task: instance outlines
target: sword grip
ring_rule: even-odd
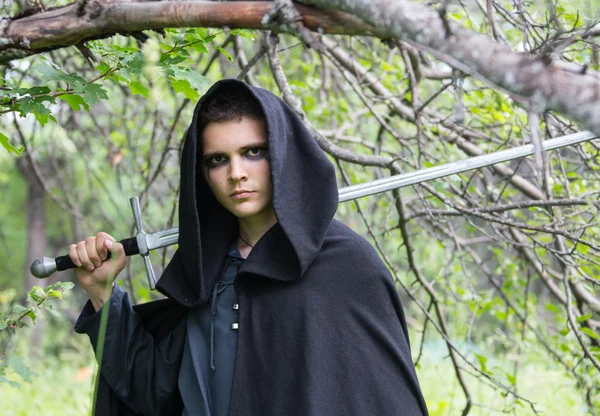
[[[139,253],[138,245],[135,237],[124,239],[118,242],[123,245],[126,256],[134,255]],[[71,259],[68,255],[64,255],[55,258],[57,269],[57,271],[63,271],[69,269],[77,268],[77,266],[73,263]],[[107,260],[111,258],[112,254],[111,252],[108,252]]]
[[[30,270],[33,276],[40,278],[46,278],[53,274],[56,271],[62,271],[77,268],[68,255],[65,255],[54,258],[56,259],[44,258],[36,259],[31,265]],[[129,256],[139,254],[139,249],[136,237],[124,239],[118,242],[123,245],[126,256]],[[111,254],[109,251],[107,259],[111,259]]]

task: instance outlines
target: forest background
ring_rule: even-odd
[[[85,299],[70,270],[39,281],[28,273],[33,258],[67,254],[68,245],[105,230],[120,240],[136,233],[128,198],[140,197],[146,231],[177,226],[180,149],[194,104],[213,82],[231,76],[278,93],[301,116],[336,166],[341,187],[531,143],[536,155],[339,205],[337,217],[370,240],[392,272],[406,311],[416,369],[431,415],[533,415],[600,415],[600,230],[600,140],[594,140],[547,153],[540,146],[544,140],[586,130],[600,134],[600,6],[596,0],[475,0],[459,1],[310,0],[311,8],[282,0],[271,2],[157,2],[105,0],[88,1],[3,1],[0,5],[0,242],[0,396],[3,415],[81,415],[89,412],[95,365],[88,339],[71,330]],[[142,260],[132,257],[119,281],[139,304],[158,297],[148,286]],[[176,245],[150,255],[159,277]]]

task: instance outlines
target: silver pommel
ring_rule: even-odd
[[[30,271],[32,275],[38,278],[46,278],[53,274],[57,269],[56,262],[54,258],[43,257],[37,259],[33,261],[30,267]]]

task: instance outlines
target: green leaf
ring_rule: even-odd
[[[218,45],[215,45],[216,48],[225,56],[226,56],[229,61],[234,62],[233,58],[225,49]]]
[[[60,314],[59,312],[55,310],[50,307],[47,307],[49,308],[44,309],[52,315],[59,318]]]
[[[513,376],[510,374],[506,373],[506,376],[508,380],[512,385],[516,385],[517,380],[515,376]]]
[[[122,60],[121,64],[125,65],[125,70],[130,73],[138,75],[142,73],[145,63],[144,56],[141,51],[136,51]]]
[[[102,62],[95,66],[96,69],[104,74],[111,70],[111,66],[109,65],[105,62]]]
[[[29,369],[29,368],[25,363],[22,357],[11,356],[8,361],[9,365],[16,374],[26,382],[31,382],[33,377],[37,376],[37,374]]]
[[[172,56],[169,54],[163,54],[159,60],[159,64],[164,67],[175,66],[180,63],[186,60],[186,58],[181,56]]]
[[[13,307],[13,313],[21,315],[29,311],[29,308],[27,308],[21,305],[18,304]]]
[[[55,103],[55,98],[48,96],[42,96],[38,97],[31,97],[19,102],[15,106],[15,110],[19,111],[20,115],[24,117],[28,114],[33,114],[43,127],[48,121],[48,120],[52,120],[56,123],[56,119],[52,116],[50,111],[44,104],[46,101],[51,103]]]
[[[196,88],[202,96],[207,91],[211,84],[211,81],[206,77],[196,71],[189,70],[185,72],[185,78],[192,86]]]
[[[34,291],[29,291],[28,294],[27,298],[28,302],[33,303],[38,303],[42,301],[43,299],[43,294],[41,297],[39,294]]]
[[[3,383],[7,384],[15,388],[19,388],[20,387],[20,383],[13,381],[9,380],[5,377],[0,375],[0,384]]]
[[[583,315],[577,318],[576,317],[576,322],[579,323],[580,323],[589,319],[593,316],[592,315],[591,313],[589,314]]]
[[[49,297],[58,298],[58,299],[62,299],[62,294],[60,291],[54,290],[49,290],[46,295]]]
[[[231,35],[238,36],[251,39],[254,40],[254,30],[252,29],[235,29],[230,31]]]
[[[595,339],[600,339],[600,335],[599,335],[593,331],[589,328],[581,328],[581,331],[588,335],[590,338]]]
[[[50,88],[49,88],[45,86],[36,86],[38,87],[33,87],[29,89],[28,90],[28,94],[33,95],[40,95],[47,94],[51,92]]]
[[[37,317],[34,312],[35,311],[31,310],[27,313],[27,316],[33,321],[31,322],[35,322],[35,321]]]
[[[38,286],[33,286],[31,290],[27,293],[30,295],[38,302],[42,300],[46,297],[46,294],[42,288]]]
[[[80,89],[84,87],[87,83],[87,82],[84,78],[74,73],[70,73],[72,74],[66,74],[61,76],[61,80],[65,82],[71,86],[75,89]]]
[[[171,68],[171,71],[174,77],[178,79],[183,79],[189,82],[190,85],[195,88],[200,95],[202,95],[207,91],[211,84],[210,80],[196,71],[185,69],[176,66]]]
[[[204,41],[202,40],[200,41],[196,41],[192,43],[191,43],[190,47],[195,50],[202,53],[206,53],[209,51],[208,50]]]
[[[86,85],[83,89],[84,96],[84,100],[89,104],[95,104],[101,100],[99,99],[108,99],[107,91],[103,89],[101,84],[92,83]]]
[[[58,98],[62,100],[67,101],[68,104],[73,110],[78,111],[82,106],[85,110],[89,111],[89,106],[81,96],[76,94],[65,94],[58,97]]]
[[[63,282],[59,281],[51,285],[46,288],[47,290],[54,289],[62,291],[71,289],[75,286],[73,282]]]
[[[481,370],[485,373],[489,373],[487,369],[486,362],[487,364],[487,359],[486,357],[475,353],[474,355],[475,355],[479,362],[481,367]]]
[[[566,336],[570,331],[568,327],[567,327],[557,333],[561,334],[559,335]]]
[[[141,84],[140,82],[135,81],[130,83],[129,84],[130,90],[135,94],[141,95],[147,98],[149,97],[149,89]]]
[[[199,94],[191,85],[188,81],[180,79],[172,82],[171,84],[173,88],[176,92],[180,92],[184,94],[186,98],[194,101],[199,98]]]
[[[42,80],[47,82],[52,81],[62,81],[67,83],[75,88],[80,88],[86,84],[86,80],[80,76],[75,73],[68,74],[57,66],[56,65],[52,65],[46,62],[42,62],[34,67],[34,70],[40,74]]]
[[[41,75],[41,81],[58,81],[61,79],[62,73],[54,67],[47,63],[43,62],[32,68]]]
[[[10,144],[9,138],[5,135],[1,133],[0,134],[0,144],[10,153],[14,153],[18,155],[19,155],[24,151],[24,147],[15,147]]]

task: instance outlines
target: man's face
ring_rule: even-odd
[[[238,218],[253,218],[258,220],[272,216],[272,186],[267,141],[264,122],[245,117],[240,120],[221,123],[210,123],[205,127],[202,135],[203,161],[202,171],[205,179],[219,203]]]

